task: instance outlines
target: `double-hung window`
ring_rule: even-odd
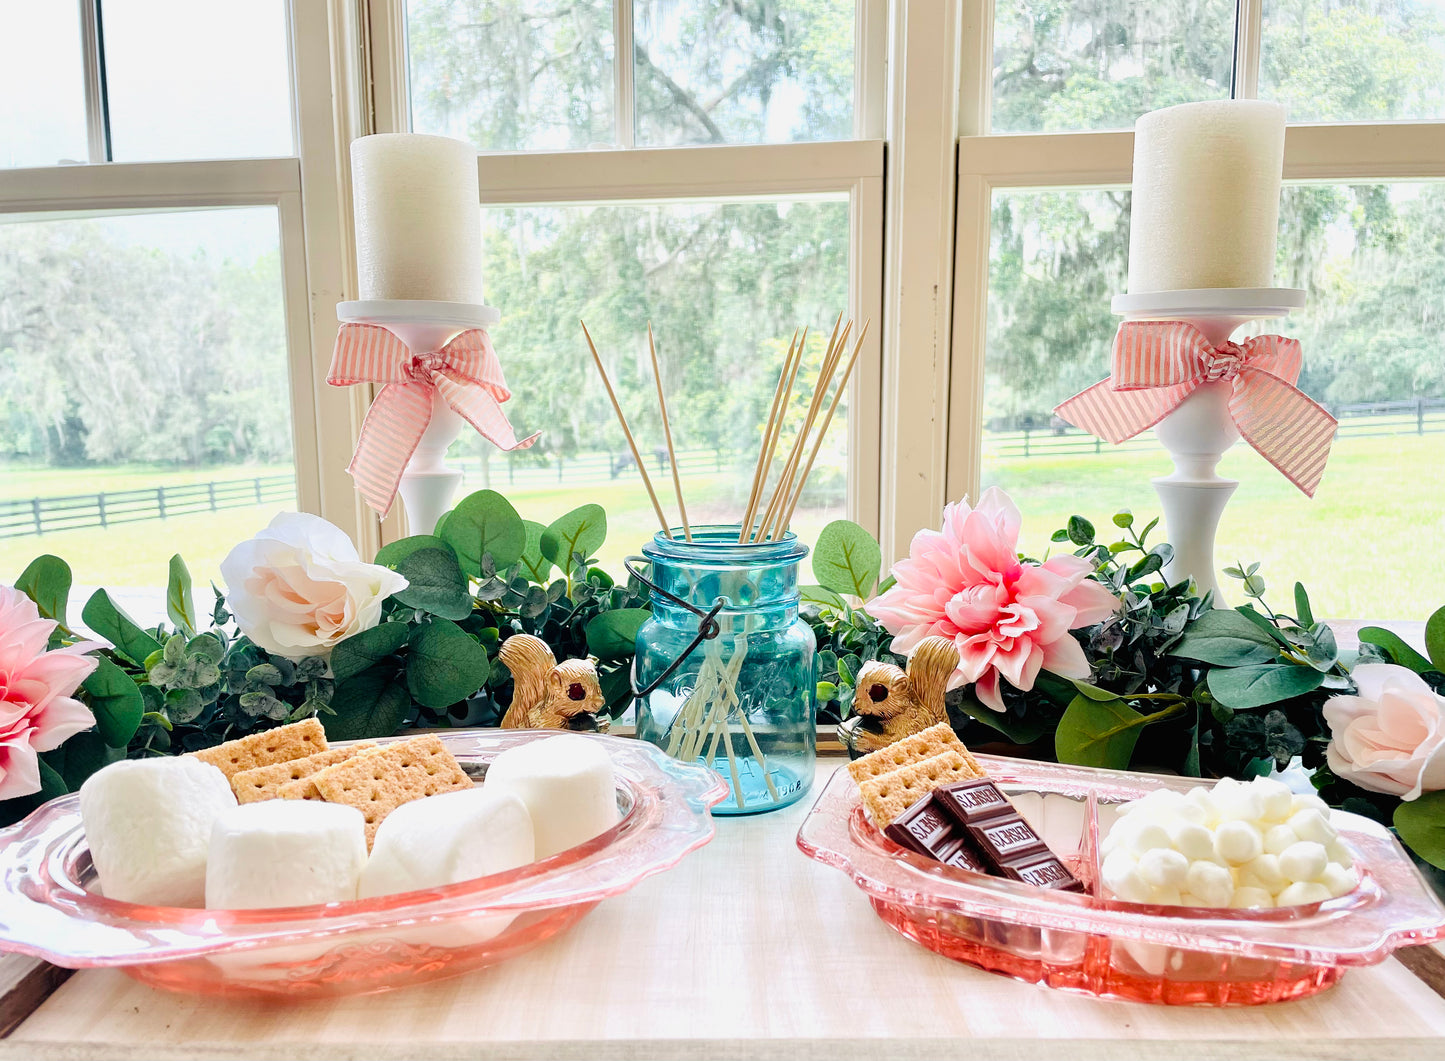
[[[519,431],[544,430],[536,448],[508,456],[466,432],[449,455],[466,473],[465,490],[491,486],[507,495],[525,518],[546,522],[585,501],[604,500],[611,521],[605,559],[614,562],[657,530],[656,521],[587,350],[579,320],[587,321],[672,522],[677,520],[648,351],[648,324],[655,339],[691,522],[732,522],[740,519],[778,375],[794,328],[809,327],[803,373],[810,383],[836,317],[871,321],[851,387],[792,525],[806,540],[839,515],[877,524],[883,181],[882,128],[884,9],[850,0],[791,0],[745,4],[707,0],[371,0],[369,19],[378,130],[442,134],[470,141],[479,151],[485,297],[502,315],[492,333],[514,397],[508,412]],[[789,414],[801,421],[802,392]]]

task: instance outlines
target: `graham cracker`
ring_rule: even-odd
[[[289,783],[306,778],[323,768],[336,764],[361,752],[375,747],[375,741],[342,748],[333,748],[304,757],[238,772],[230,778],[232,787],[239,803],[246,803],[281,798],[278,790]]]
[[[322,801],[323,797],[315,784],[312,776],[308,776],[299,779],[283,783],[276,789],[276,798],[294,800],[307,800]]]
[[[261,732],[208,749],[192,753],[194,757],[220,769],[229,781],[235,774],[260,767],[306,757],[328,749],[324,731],[319,719],[311,718],[296,723]]]
[[[959,751],[982,776],[982,770],[956,735],[950,724],[946,720],[849,763],[847,769],[856,782],[860,784],[867,779],[877,777],[894,770],[932,757],[950,749]]]
[[[866,780],[859,785],[863,802],[876,826],[883,829],[916,802],[943,785],[985,777],[971,755],[950,749],[937,755]]]
[[[397,806],[424,797],[472,787],[473,783],[436,735],[419,735],[408,740],[383,746],[325,768],[301,780],[311,782],[326,801],[351,805],[361,810],[365,818],[368,849],[381,822]]]

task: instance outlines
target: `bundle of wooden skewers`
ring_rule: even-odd
[[[760,544],[784,537],[858,359],[867,330],[866,322],[844,363],[852,322],[844,323],[840,314],[828,341],[806,410],[775,479],[772,473],[795,391],[801,397],[799,377],[807,340],[807,328],[793,334],[777,384],[754,470],[747,506],[739,525],[737,544]],[[779,793],[749,716],[752,706],[741,681],[756,617],[723,611],[718,617],[719,635],[709,640],[686,695],[667,727],[667,753],[685,761],[716,763],[719,749],[725,754],[733,798],[739,810],[748,809],[731,727],[735,719],[766,789],[768,802],[778,803]],[[601,359],[584,322],[587,343],[665,536],[673,536],[641,455]],[[653,335],[649,325],[649,350],[677,502],[686,539],[693,540],[682,490]],[[740,769],[751,772],[752,765],[744,758]],[[730,658],[723,659],[724,645],[731,648]],[[829,390],[833,392],[824,414],[823,409]],[[743,599],[738,585],[732,599]]]
[[[738,544],[760,543],[781,538],[787,532],[836,411],[846,391],[868,329],[866,321],[843,365],[853,321],[844,322],[840,313],[830,335],[803,419],[775,480],[772,471],[795,390],[800,396],[805,390],[798,378],[807,340],[807,327],[795,332],[789,344],[764,430],[745,512],[740,522]],[[581,328],[664,535],[674,537],[643,459],[593,339],[583,322]],[[693,539],[684,499],[653,334],[649,324],[647,339],[674,488],[686,541]],[[820,422],[819,417],[830,388],[834,393]],[[832,385],[841,364],[844,369],[835,389]],[[769,502],[763,505],[771,478],[773,483]]]

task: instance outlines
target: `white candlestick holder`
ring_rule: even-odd
[[[490,327],[500,319],[499,310],[485,305],[425,300],[364,300],[338,303],[338,319],[344,323],[369,324],[386,328],[417,355],[437,352],[464,330]],[[450,508],[463,477],[460,471],[446,467],[444,456],[466,422],[434,392],[431,420],[398,484],[410,534],[432,534],[442,515]]]
[[[1174,460],[1173,472],[1151,480],[1160,501],[1167,537],[1174,550],[1173,560],[1162,570],[1170,584],[1192,577],[1200,595],[1213,591],[1217,605],[1221,599],[1214,558],[1215,536],[1226,505],[1239,482],[1219,476],[1216,469],[1221,457],[1241,437],[1228,410],[1232,383],[1222,380],[1204,382],[1154,427],[1155,434]],[[1197,328],[1214,347],[1222,346],[1240,326],[1252,320],[1282,317],[1305,305],[1304,290],[1277,288],[1238,288],[1171,291],[1114,296],[1111,309],[1127,321],[1182,320]]]

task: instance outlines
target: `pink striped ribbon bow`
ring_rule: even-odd
[[[351,464],[347,467],[363,497],[372,508],[383,515],[391,508],[402,473],[431,421],[434,392],[490,442],[504,450],[529,448],[541,436],[538,432],[519,442],[500,404],[511,398],[497,357],[486,332],[477,328],[462,332],[439,351],[414,352],[390,331],[375,325],[344,324],[339,331],[327,382],[334,386],[348,386],[364,382],[385,383],[366,415]]]
[[[1054,412],[1067,422],[1117,445],[1158,423],[1204,382],[1228,381],[1232,387],[1227,407],[1242,437],[1305,494],[1312,497],[1321,480],[1335,432],[1337,420],[1294,386],[1302,365],[1300,342],[1274,334],[1214,347],[1196,327],[1183,321],[1121,323],[1113,344],[1111,377],[1061,403]]]

